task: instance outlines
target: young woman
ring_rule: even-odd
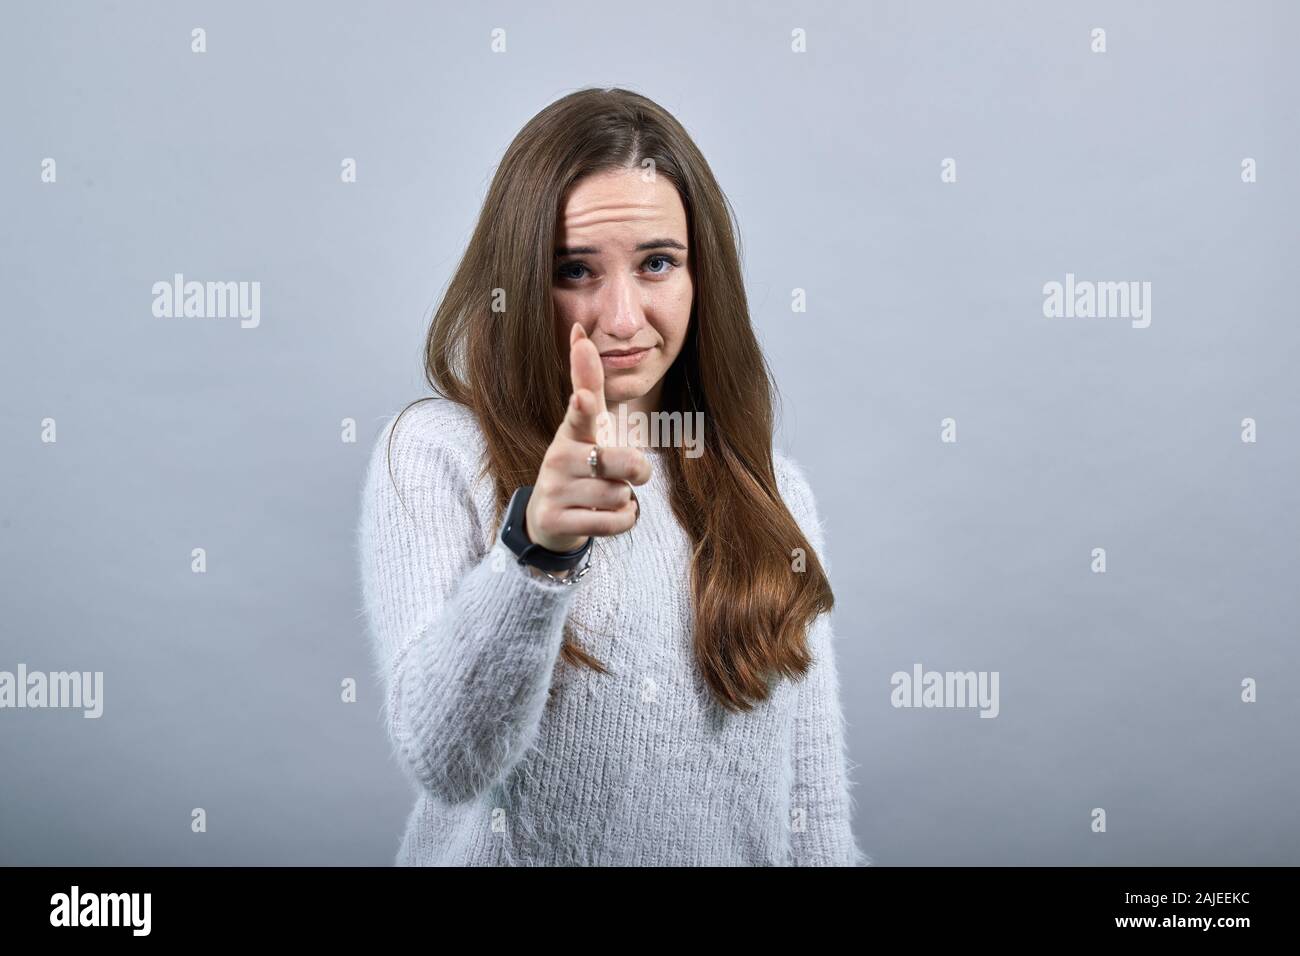
[[[628,91],[591,89],[565,96],[536,115],[512,142],[496,172],[473,236],[428,332],[425,373],[436,395],[407,406],[379,435],[366,479],[358,538],[365,606],[394,754],[420,791],[396,860],[405,865],[854,865],[871,863],[853,841],[847,753],[829,615],[834,600],[820,558],[824,538],[810,487],[794,462],[772,449],[772,383],[750,323],[729,206],[705,160],[682,126],[656,103]],[[704,429],[687,448],[690,421]]]

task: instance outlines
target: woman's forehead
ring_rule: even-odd
[[[620,170],[587,177],[575,184],[566,198],[560,224],[565,232],[575,234],[599,229],[622,228],[627,232],[640,232],[647,227],[679,227],[683,232],[686,222],[685,210],[676,188],[666,178],[657,176],[647,179],[640,170]],[[677,236],[678,241],[684,241],[685,236]]]

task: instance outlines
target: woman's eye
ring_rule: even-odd
[[[673,257],[666,255],[657,255],[650,257],[646,262],[646,266],[654,262],[661,261],[665,263],[665,268],[661,269],[651,269],[652,274],[662,274],[670,271],[670,267],[676,267],[679,263]]]
[[[643,264],[643,269],[653,275],[663,275],[680,265],[679,261],[672,256],[661,254],[649,257]],[[558,266],[556,273],[558,279],[569,281],[577,281],[586,277],[587,267],[579,262],[572,262]],[[655,268],[656,263],[661,263],[663,267]]]

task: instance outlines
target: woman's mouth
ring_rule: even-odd
[[[650,354],[651,348],[611,350],[600,354],[602,363],[606,368],[622,369],[634,367],[644,360]]]

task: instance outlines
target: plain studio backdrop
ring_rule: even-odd
[[[3,281],[0,670],[103,672],[103,711],[0,709],[0,862],[37,864],[389,864],[414,796],[389,752],[362,616],[354,538],[364,466],[383,421],[424,391],[420,354],[430,313],[464,248],[495,165],[517,130],[548,102],[583,86],[626,86],[659,101],[692,132],[738,212],[751,314],[782,393],[777,443],[804,465],[826,526],[859,842],[881,864],[1298,864],[1297,553],[1300,325],[1296,291],[1300,70],[1294,50],[1300,15],[1293,3],[667,3],[645,7],[593,4],[98,3],[13,5],[0,32],[0,277]],[[154,316],[152,287],[181,273],[187,280],[259,282],[260,322]],[[921,669],[998,674],[999,710],[894,707],[891,676]],[[1150,320],[1045,316],[1045,284],[1074,281],[1150,283]]]

